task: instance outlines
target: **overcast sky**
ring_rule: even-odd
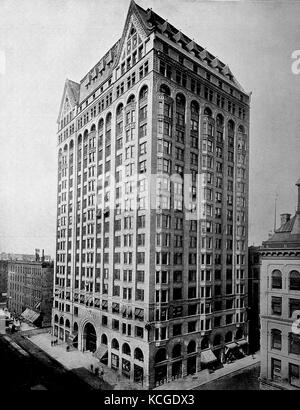
[[[121,36],[130,0],[17,0],[0,1],[0,251],[31,253],[38,247],[55,256],[56,180],[57,176],[56,163],[56,121],[66,77],[79,82],[86,73]],[[249,242],[258,244],[267,237],[273,226],[274,214],[274,196],[278,193],[278,212],[295,212],[297,194],[295,184],[300,176],[300,75],[292,74],[292,51],[300,49],[300,2],[247,1],[241,2],[186,0],[138,0],[138,4],[145,8],[151,8],[230,66],[236,77],[247,91],[252,91],[250,145],[250,231]]]

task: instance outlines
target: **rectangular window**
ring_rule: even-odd
[[[272,310],[272,314],[274,315],[281,316],[282,312],[282,299],[279,297],[272,297],[271,306]]]
[[[281,361],[277,359],[272,358],[271,361],[271,369],[272,379],[275,381],[281,381]]]
[[[291,364],[289,364],[289,383],[293,386],[300,388],[300,369],[299,365]]]

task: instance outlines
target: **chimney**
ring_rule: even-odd
[[[285,224],[290,221],[291,217],[291,214],[287,213],[282,214],[280,215],[281,219],[281,226]]]
[[[300,179],[299,179],[296,184],[297,188],[298,186],[298,200],[296,214],[294,225],[292,230],[291,234],[294,234],[299,235],[300,234]]]

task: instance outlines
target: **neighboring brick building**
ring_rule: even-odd
[[[281,214],[281,225],[269,239],[263,243],[260,249],[261,255],[261,282],[260,303],[261,325],[261,389],[300,389],[300,269],[300,179],[297,184],[298,188],[298,204],[295,216],[291,218],[290,214]]]
[[[8,298],[4,295],[7,293],[7,289],[8,269],[8,262],[6,261],[0,260],[0,304],[5,304],[7,299]]]
[[[20,316],[38,326],[50,326],[53,300],[53,263],[49,262],[34,262],[14,261],[8,263],[8,308],[11,313],[16,316]]]
[[[252,246],[247,250],[249,251],[248,262],[249,266],[248,267],[248,313],[249,335],[249,349],[250,353],[254,353],[260,350],[260,255],[259,251],[260,247],[256,246]]]
[[[214,361],[225,362],[229,356],[240,357],[247,351],[248,218],[249,116],[250,95],[245,92],[226,65],[151,10],[146,11],[132,1],[121,38],[85,76],[81,82],[66,81],[58,118],[58,145],[57,236],[53,321],[54,333],[63,340],[72,340],[81,349],[94,351],[101,360],[133,381],[140,382],[147,388],[194,373]]]

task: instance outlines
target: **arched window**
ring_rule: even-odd
[[[218,114],[216,118],[216,124],[217,128],[223,128],[224,123],[224,119],[222,115],[220,114]]]
[[[55,315],[54,318],[54,322],[57,323],[58,323],[58,315]]]
[[[73,328],[73,332],[76,333],[78,332],[78,324],[75,322],[74,321]]]
[[[64,147],[64,152],[67,152],[68,150],[68,146],[66,143]]]
[[[132,94],[131,94],[128,99],[127,101],[127,105],[135,102],[135,96]]]
[[[102,334],[101,339],[101,344],[106,345],[108,345],[108,340],[106,334]]]
[[[238,129],[238,132],[244,134],[245,134],[245,129],[243,125],[240,125]]]
[[[140,101],[142,99],[146,99],[148,96],[148,86],[145,85],[141,88],[140,92],[139,97]]]
[[[142,350],[140,348],[136,348],[134,352],[134,357],[135,359],[143,362],[144,360],[144,356]]]
[[[159,363],[165,361],[167,357],[166,349],[164,348],[162,348],[158,350],[155,356],[155,363]]]
[[[228,343],[232,341],[233,337],[233,335],[231,331],[230,331],[226,333],[225,338],[225,343]]]
[[[71,140],[69,145],[69,149],[72,150],[73,150],[74,146],[74,142],[75,141]]]
[[[98,123],[98,132],[103,132],[104,122],[103,118],[101,118]]]
[[[300,291],[300,273],[298,271],[294,270],[290,272],[289,280],[290,282],[290,290]]]
[[[65,323],[65,327],[68,328],[70,328],[70,323],[69,319],[66,319]]]
[[[202,339],[201,344],[201,350],[203,350],[209,348],[209,340],[207,336],[206,336]]]
[[[181,346],[180,344],[176,344],[173,348],[172,353],[172,358],[176,358],[181,356]]]
[[[91,132],[95,132],[96,131],[96,127],[94,123],[91,127]]]
[[[187,347],[187,351],[188,355],[190,353],[196,352],[196,342],[193,340],[191,340],[188,345]]]
[[[177,94],[176,97],[176,106],[181,108],[185,108],[185,106],[186,100],[184,95],[182,94]]]
[[[120,104],[119,104],[116,111],[116,115],[118,116],[122,114],[123,112],[123,108],[124,108],[122,103]]]
[[[216,118],[216,138],[218,143],[222,143],[224,139],[223,135],[224,131],[224,119],[222,115],[220,114],[218,114]]]
[[[207,106],[204,110],[204,115],[211,117],[212,117],[212,110],[208,107]]]
[[[194,101],[192,101],[191,104],[191,113],[197,115],[199,114],[199,106],[198,102]]]
[[[272,279],[271,277],[272,283],[272,289],[282,289],[282,274],[280,270],[274,270],[272,273]]]
[[[113,339],[111,343],[111,347],[114,349],[119,350],[119,342],[115,339]]]
[[[79,146],[82,142],[82,137],[81,133],[78,137],[78,144]]]
[[[84,142],[87,142],[88,136],[88,130],[85,130],[84,133]]]
[[[110,113],[108,113],[106,117],[106,129],[110,128],[111,126],[112,114]]]
[[[229,120],[228,123],[228,135],[230,136],[234,136],[235,125],[233,121],[231,120]]]
[[[127,344],[129,343],[124,343],[122,346],[122,353],[127,355],[131,355],[131,350],[129,345]]]
[[[282,334],[280,330],[276,329],[272,329],[271,334],[271,346],[272,348],[277,350],[281,350],[282,346]]]
[[[61,317],[59,323],[60,325],[64,325],[64,321],[63,317]]]
[[[167,96],[171,96],[171,91],[169,87],[167,85],[163,84],[160,87],[159,91],[164,94],[169,95]]]
[[[236,331],[236,339],[238,340],[243,338],[243,330],[244,329],[240,328]]]
[[[217,334],[214,338],[213,342],[213,346],[217,346],[221,344],[222,342],[222,338],[220,334]]]

